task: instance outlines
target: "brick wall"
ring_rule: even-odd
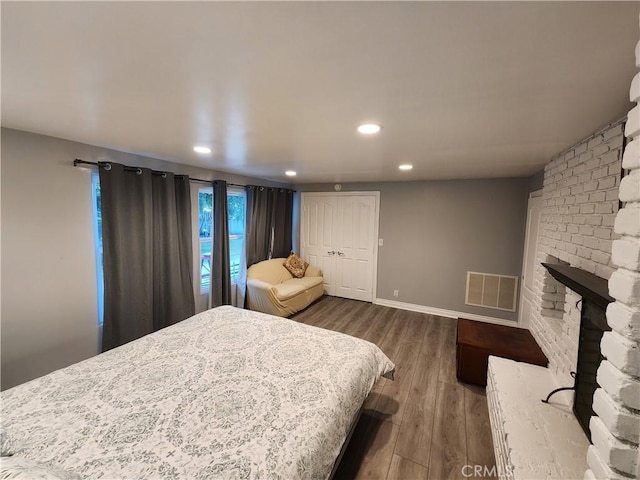
[[[556,156],[546,165],[544,173],[543,196],[534,280],[535,302],[531,311],[530,329],[550,361],[550,367],[561,384],[569,386],[574,383],[568,372],[576,370],[580,315],[573,306],[580,297],[552,278],[540,263],[545,262],[570,264],[606,279],[615,271],[611,259],[612,241],[618,237],[614,230],[614,224],[618,207],[618,194],[620,184],[624,121],[620,120],[597,132]]]
[[[640,435],[640,72],[633,79],[630,91],[630,101],[638,104],[629,112],[625,133],[629,142],[625,148],[622,165],[628,173],[619,185],[619,199],[625,203],[615,218],[615,233],[620,236],[612,244],[612,262],[617,268],[610,277],[609,284],[610,295],[616,299],[607,309],[607,320],[613,331],[604,334],[601,344],[601,351],[605,359],[598,368],[597,379],[600,386],[594,396],[593,410],[598,416],[591,419],[591,426],[593,445],[589,447],[587,459],[589,468],[585,474],[585,479],[627,479],[640,477],[640,455],[639,451]],[[640,41],[636,48],[636,67],[640,68]]]

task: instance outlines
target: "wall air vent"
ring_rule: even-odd
[[[465,301],[466,304],[476,306],[514,312],[516,311],[517,289],[518,277],[474,272],[467,272],[466,294]]]

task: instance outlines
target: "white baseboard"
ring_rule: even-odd
[[[474,314],[420,305],[401,302],[378,298],[374,298],[373,304],[422,313],[430,314],[453,319],[462,318],[496,324],[521,328],[524,328],[516,321],[512,321],[493,317]]]

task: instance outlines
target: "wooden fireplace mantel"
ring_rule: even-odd
[[[608,281],[582,269],[566,265],[547,263],[541,263],[556,280],[570,288],[572,290],[605,310],[608,304],[615,300],[608,295]]]

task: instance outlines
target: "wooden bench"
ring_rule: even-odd
[[[468,320],[459,318],[457,325],[456,352],[456,377],[461,381],[486,387],[487,378],[488,357],[491,355],[528,363],[545,367],[548,365],[548,360],[529,331],[524,329]]]

